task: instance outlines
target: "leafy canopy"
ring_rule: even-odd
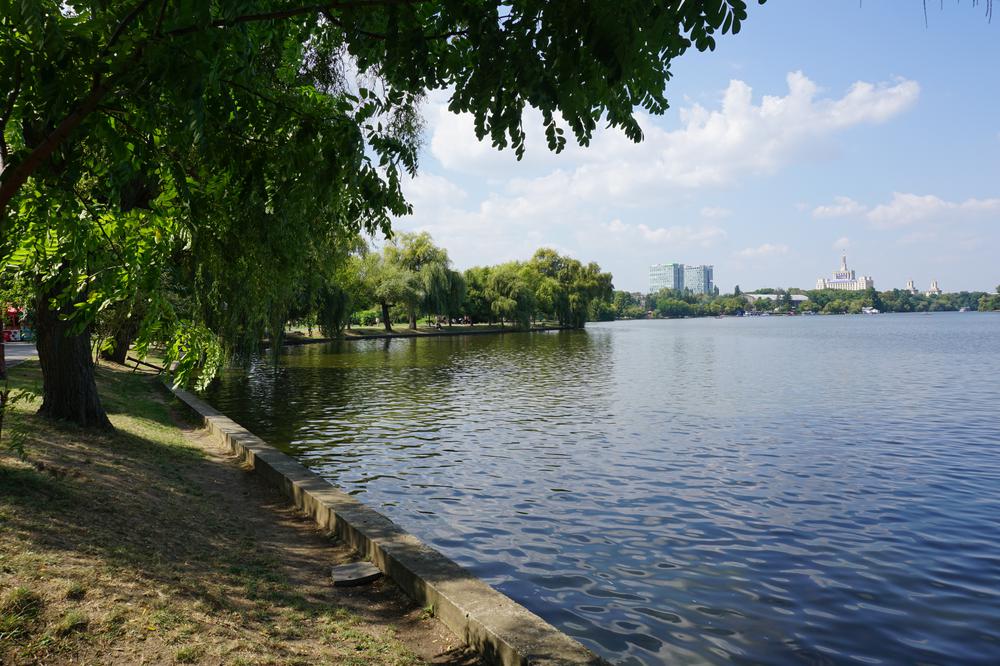
[[[158,336],[194,362],[220,358],[211,341],[217,335],[234,347],[253,344],[264,330],[275,331],[292,310],[297,294],[290,286],[348,254],[343,249],[360,231],[390,233],[389,219],[410,211],[399,188],[402,175],[416,171],[420,132],[419,101],[428,90],[449,89],[451,111],[472,113],[478,137],[524,154],[523,112],[528,105],[541,111],[550,150],[562,150],[568,132],[586,145],[600,122],[619,128],[636,142],[642,135],[634,111],[664,112],[671,61],[691,47],[713,49],[717,34],[738,32],[746,15],[745,0],[641,0],[550,2],[543,0],[346,0],[312,3],[289,0],[0,0],[0,156],[0,251],[44,296],[71,303],[82,328],[121,303],[142,313],[145,338]],[[435,269],[414,290],[433,293],[438,309],[464,291],[458,279]],[[552,305],[568,323],[582,322],[581,299],[571,295]],[[384,281],[385,288],[398,294],[412,286],[398,274]],[[336,320],[336,294],[326,294],[329,315]]]

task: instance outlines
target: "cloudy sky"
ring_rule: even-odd
[[[874,278],[877,289],[902,287],[910,277],[922,288],[936,278],[944,291],[991,289],[1000,281],[1000,24],[986,22],[982,5],[930,2],[927,28],[920,2],[870,1],[772,0],[763,7],[753,4],[741,35],[722,37],[715,53],[691,52],[673,64],[674,78],[667,90],[672,107],[663,117],[640,116],[646,140],[636,145],[614,130],[602,130],[588,148],[571,147],[558,156],[547,152],[538,116],[529,115],[527,155],[522,161],[476,140],[470,118],[448,113],[446,93],[430,97],[426,105],[427,134],[420,175],[404,187],[415,213],[396,222],[397,230],[427,230],[448,250],[457,268],[529,257],[537,247],[548,246],[611,270],[617,289],[647,291],[649,264],[667,262],[714,264],[716,281],[723,291],[771,286],[813,286],[817,278],[835,270],[845,250],[851,267]]]

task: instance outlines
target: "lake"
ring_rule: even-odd
[[[981,312],[900,315],[627,321],[588,325],[585,331],[347,342],[284,348],[276,365],[266,358],[225,374],[206,396],[223,412],[379,511],[603,656],[622,664],[740,663],[1000,664],[1000,315]]]

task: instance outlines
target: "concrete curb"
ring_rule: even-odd
[[[504,666],[594,666],[608,664],[582,645],[403,530],[387,518],[334,486],[185,390],[173,389],[173,393],[202,417],[208,430],[270,483],[278,488],[322,528],[332,531],[375,564],[419,604],[432,607],[436,616],[462,640],[492,662]]]

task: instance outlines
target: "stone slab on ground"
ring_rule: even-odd
[[[360,561],[336,566],[332,568],[332,578],[334,587],[342,587],[359,586],[372,582],[377,579],[382,575],[382,571],[376,566],[370,562],[364,561]]]

